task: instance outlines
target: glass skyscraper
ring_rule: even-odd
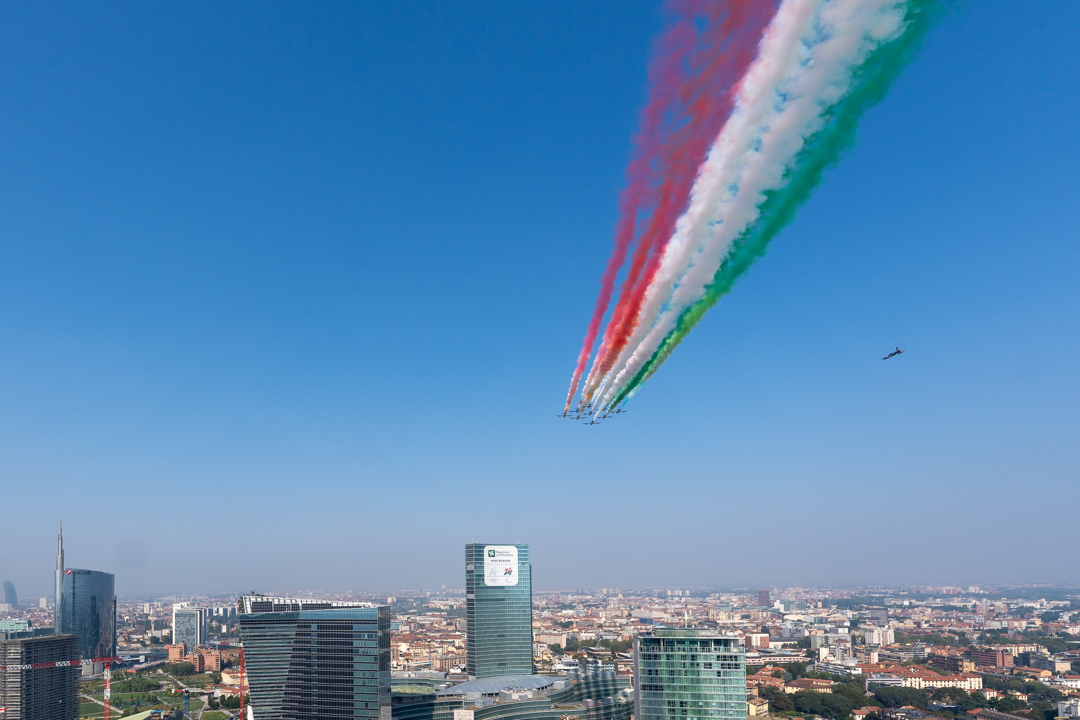
[[[112,657],[116,655],[116,605],[114,576],[108,573],[65,567],[61,528],[58,538],[58,551],[56,563],[54,621],[54,628],[57,633],[70,634],[76,636],[78,656],[82,659]],[[96,673],[99,669],[96,665],[86,669]]]
[[[9,581],[4,581],[3,585],[4,589],[4,602],[12,606],[14,610],[18,605],[18,599],[16,590],[13,584]]]
[[[79,656],[84,659],[111,657],[116,655],[116,607],[113,574],[81,569],[66,569],[63,577],[60,606],[57,611],[60,621],[58,632],[76,635]]]
[[[738,638],[720,635],[710,630],[682,628],[657,628],[655,632],[635,638],[635,720],[745,720],[747,716],[745,654]]]
[[[502,675],[533,674],[531,565],[529,561],[529,546],[525,544],[499,545],[472,543],[466,545],[466,587],[467,673],[470,679],[475,679]]]
[[[390,678],[390,607],[369,604],[246,595],[241,598],[239,621],[253,720],[391,720]]]
[[[198,646],[205,644],[206,640],[208,608],[186,605],[173,605],[173,619],[172,640],[174,644],[185,643],[185,653],[192,654]]]

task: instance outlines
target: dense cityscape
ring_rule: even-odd
[[[1041,586],[983,587],[745,588],[606,588],[561,590],[533,588],[528,545],[466,544],[463,588],[401,591],[393,595],[280,593],[128,599],[116,597],[111,573],[66,567],[59,536],[54,596],[20,600],[14,583],[5,580],[0,617],[0,704],[6,720],[67,720],[120,717],[204,720],[302,718],[369,718],[377,720],[616,720],[667,718],[735,720],[751,716],[832,720],[956,720],[1050,720],[1080,717],[1080,588]]]

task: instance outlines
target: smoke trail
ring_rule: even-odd
[[[651,170],[654,159],[662,145],[662,133],[665,111],[675,100],[682,78],[694,31],[692,14],[684,13],[680,16],[672,13],[676,20],[654,44],[653,57],[649,70],[650,100],[643,111],[638,133],[634,137],[634,148],[631,161],[627,169],[627,185],[620,195],[619,212],[616,228],[613,252],[601,280],[601,287],[572,378],[564,411],[568,409],[577,390],[579,381],[590,356],[604,315],[611,300],[617,275],[624,263],[631,243],[635,237],[637,220],[643,206],[648,207],[651,193]]]
[[[616,365],[617,373],[601,404],[617,405],[632,395],[657,369],[705,313],[765,250],[769,241],[793,218],[796,210],[818,184],[825,168],[837,161],[841,152],[852,144],[858,120],[866,109],[881,100],[931,23],[935,0],[860,2],[853,0],[785,0],[762,44],[761,52],[743,87],[740,104],[729,125],[746,113],[742,104],[747,95],[770,87],[767,82],[755,84],[755,73],[766,63],[789,65],[790,73],[774,88],[781,109],[766,118],[745,157],[722,152],[734,134],[728,126],[712,151],[695,188],[690,210],[681,220],[665,257],[668,272],[651,287],[645,309],[654,314],[644,320],[628,351]],[[801,34],[809,55],[791,68],[790,59],[778,61],[769,50],[784,50],[782,25],[802,22],[798,10],[815,5],[812,37]],[[817,106],[813,118],[804,114]]]
[[[652,159],[652,191],[649,201],[632,208],[622,206],[615,250],[604,276],[598,301],[568,394],[567,408],[577,390],[579,380],[612,293],[614,279],[627,256],[639,210],[647,214],[622,285],[619,298],[583,389],[583,404],[590,402],[597,383],[615,361],[634,327],[642,299],[659,265],[662,249],[687,201],[698,166],[732,106],[732,98],[728,90],[751,63],[758,37],[774,12],[773,1],[737,0],[725,3],[705,0],[671,2],[668,7],[681,13],[683,21],[666,37],[684,42],[680,51],[665,56],[668,63],[675,59],[685,64],[681,85],[670,87],[675,93],[648,105],[651,113],[666,99],[666,136],[651,136],[659,156]]]

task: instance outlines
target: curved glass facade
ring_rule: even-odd
[[[466,588],[467,674],[471,679],[495,676],[533,673],[531,568],[528,544],[500,545],[472,543],[466,545]]]
[[[18,599],[15,587],[10,581],[4,581],[3,585],[4,587],[4,602],[11,605],[13,609],[18,605]]]
[[[60,606],[57,610],[57,616],[60,620],[57,632],[74,635],[77,639],[77,646],[80,657],[84,659],[111,657],[116,655],[116,604],[113,574],[79,569],[67,569],[63,575]]]
[[[635,658],[636,720],[743,720],[747,717],[745,655],[738,638],[721,636],[712,631],[694,629],[664,628],[635,639]]]
[[[474,701],[467,701],[463,696],[441,695],[454,692],[454,686],[441,691],[439,695],[415,696],[393,696],[392,720],[455,720],[454,710],[469,709],[465,717],[474,720],[558,720],[567,715],[575,715],[585,720],[630,720],[634,707],[628,678],[615,676],[611,671],[587,675],[560,690],[540,691],[537,698],[500,702],[483,707],[471,707]]]

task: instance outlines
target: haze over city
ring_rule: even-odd
[[[1080,462],[1080,386],[1074,364],[1080,350],[1078,162],[1076,4],[981,2],[948,7],[882,101],[863,116],[856,140],[767,251],[617,417],[595,428],[558,419],[612,243],[630,148],[647,97],[651,41],[666,27],[659,2],[618,3],[88,4],[0,6],[0,461],[4,511],[0,571],[26,598],[52,597],[57,526],[62,517],[68,566],[113,572],[120,598],[283,593],[394,593],[404,589],[463,589],[462,549],[466,542],[529,543],[536,589],[972,586],[1080,583],[1074,530]]]

